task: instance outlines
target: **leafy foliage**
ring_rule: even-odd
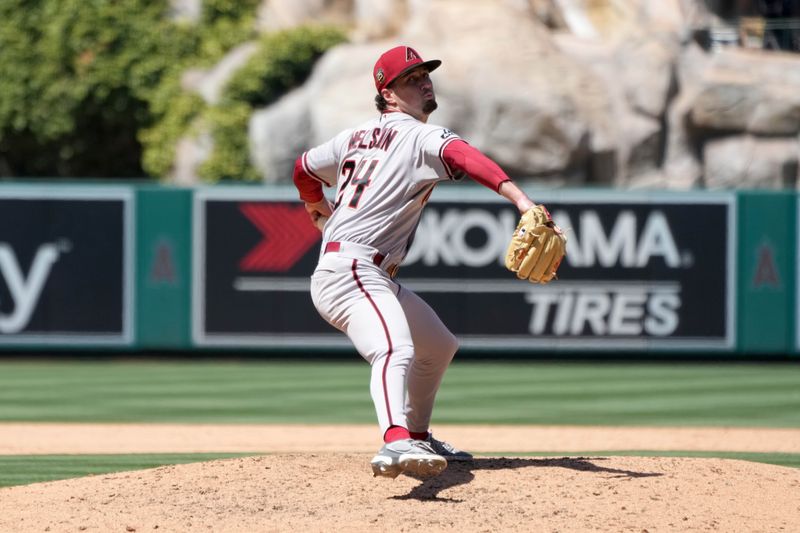
[[[168,123],[186,124],[190,115],[203,108],[195,98],[179,95],[177,74],[189,64],[210,64],[237,43],[255,37],[253,22],[257,0],[204,0],[200,25],[191,26],[174,22],[167,17],[169,6],[165,0],[0,0],[0,159],[0,175],[66,177],[137,177],[143,175],[143,140],[163,141],[171,137],[150,128],[169,114]],[[164,164],[150,163],[164,158],[164,154],[145,154],[146,167],[163,168]]]
[[[248,121],[252,110],[245,102],[228,102],[209,108],[203,119],[209,124],[214,144],[214,149],[209,159],[202,164],[199,170],[199,174],[205,181],[214,182],[222,180],[234,180],[253,181],[258,180],[260,176],[250,163],[247,131]]]
[[[260,176],[250,163],[247,124],[253,108],[267,106],[291,89],[303,83],[311,72],[314,63],[327,49],[345,40],[344,33],[334,28],[309,26],[269,34],[261,38],[258,49],[244,66],[236,72],[229,82],[222,96],[222,102],[203,116],[210,126],[214,143],[214,150],[210,158],[201,166],[200,175],[205,181],[234,180],[258,180]]]
[[[269,104],[287,90],[305,81],[315,60],[329,47],[345,39],[339,31],[322,28],[300,28],[262,37],[259,50],[243,70],[234,77],[219,106],[209,107],[198,95],[187,93],[181,86],[181,74],[189,67],[210,67],[234,46],[256,38],[255,17],[260,0],[203,0],[199,23],[187,24],[169,19],[169,0],[0,0],[0,175],[23,177],[134,177],[167,175],[174,162],[175,144],[197,124],[207,125],[213,138],[214,152],[199,171],[206,180],[258,178],[249,161],[246,126],[253,107]]]
[[[216,60],[233,47],[245,41],[255,37],[255,26],[256,10],[261,1],[257,0],[203,0],[200,24],[201,39],[198,57]]]
[[[151,111],[161,118],[153,126],[144,128],[139,131],[138,138],[144,148],[142,158],[142,165],[146,172],[153,176],[166,176],[173,164],[176,146],[181,136],[187,133],[195,118],[201,115],[206,106],[202,98],[197,94],[186,92],[181,92],[179,83],[176,76],[171,76],[161,86],[157,92],[152,103]]]
[[[153,126],[141,131],[140,139],[145,147],[144,167],[151,175],[162,176],[168,173],[173,164],[176,143],[185,135],[209,133],[213,141],[213,151],[197,172],[204,181],[215,182],[226,180],[253,181],[262,178],[251,163],[248,139],[248,122],[254,108],[268,105],[293,88],[303,83],[310,73],[314,63],[328,48],[345,40],[344,34],[337,28],[306,26],[265,35],[258,40],[258,48],[244,66],[235,73],[225,88],[218,105],[206,105],[199,97],[182,91],[178,76],[168,76],[151,100],[153,114],[158,117]]]
[[[174,57],[188,53],[195,45],[192,36],[184,31],[175,31],[165,17],[166,3],[162,1],[132,0],[86,2],[79,0],[0,0],[0,73],[0,156],[6,173],[21,176],[43,175],[64,176],[140,176],[139,160],[141,149],[136,141],[135,131],[148,119],[147,99],[152,89],[174,63]]]
[[[233,76],[226,89],[224,98],[234,101],[243,101],[254,107],[264,106],[270,104],[290,89],[303,83],[309,74],[314,63],[329,48],[344,41],[346,36],[337,28],[307,26],[266,35],[261,38],[259,50],[253,55],[246,65]]]

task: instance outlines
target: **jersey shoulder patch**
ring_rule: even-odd
[[[441,128],[441,133],[440,135],[441,139],[448,139],[448,138],[457,136],[456,133],[449,129],[445,128]]]

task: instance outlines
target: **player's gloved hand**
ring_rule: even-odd
[[[309,215],[313,224],[321,231],[322,231],[327,220],[331,216],[333,211],[333,207],[330,201],[323,197],[320,201],[311,203],[306,201],[305,208]]]
[[[542,205],[534,205],[523,214],[513,235],[506,254],[505,261],[506,268],[515,273],[519,279],[526,279],[533,283],[547,283],[555,277],[558,268],[565,254],[567,240],[563,231],[555,224],[546,208]]]

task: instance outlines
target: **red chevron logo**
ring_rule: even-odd
[[[262,239],[239,263],[241,270],[249,272],[286,272],[316,243],[320,241],[321,235],[311,222],[303,205],[297,206],[285,203],[243,203],[239,207],[244,216],[262,233]]]

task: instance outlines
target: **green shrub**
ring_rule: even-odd
[[[223,180],[244,181],[252,181],[259,180],[260,176],[250,163],[247,131],[249,118],[253,110],[244,102],[228,102],[223,104],[209,108],[203,118],[203,123],[209,127],[214,144],[214,148],[208,160],[203,163],[199,170],[199,174],[202,179],[209,182],[215,182]]]
[[[219,104],[204,108],[196,99],[188,100],[182,94],[177,78],[165,80],[161,93],[152,100],[155,113],[162,113],[158,122],[140,136],[145,147],[144,164],[147,171],[154,175],[165,175],[172,166],[176,143],[183,135],[191,135],[192,124],[197,123],[199,128],[207,128],[213,140],[213,150],[208,160],[203,163],[198,171],[200,177],[206,182],[230,181],[254,181],[262,178],[251,163],[248,136],[248,122],[254,108],[268,105],[293,88],[302,84],[310,73],[316,60],[329,48],[345,40],[343,32],[335,28],[308,26],[268,34],[260,38],[258,48],[245,65],[232,76],[224,90]]]
[[[260,41],[259,49],[241,69],[237,71],[227,85],[223,98],[233,101],[245,102],[254,107],[262,107],[271,103],[292,88],[302,84],[308,76],[316,60],[331,47],[344,41],[345,37],[341,30],[329,27],[306,26],[265,35]]]
[[[175,31],[165,16],[167,1],[127,0],[86,2],[82,0],[0,0],[0,73],[0,155],[11,174],[19,176],[141,176],[141,148],[136,139],[137,129],[149,119],[147,99],[154,86],[175,63],[176,57],[187,53],[196,46],[187,32]]]
[[[47,176],[52,177],[137,177],[154,168],[163,169],[164,154],[152,153],[153,145],[178,136],[154,131],[154,124],[165,121],[169,129],[188,122],[189,98],[174,90],[178,74],[189,65],[210,65],[234,45],[253,38],[256,0],[204,0],[200,25],[177,24],[168,19],[169,2],[163,0],[0,0],[0,167],[6,173],[21,177]]]
[[[250,164],[247,143],[247,121],[253,107],[266,105],[306,79],[315,60],[331,46],[345,39],[341,32],[328,28],[300,28],[262,37],[260,49],[244,69],[233,78],[218,108],[209,109],[198,95],[188,94],[180,87],[180,76],[188,67],[210,67],[234,46],[256,38],[255,17],[260,0],[204,0],[198,24],[174,23],[167,16],[170,6],[167,0],[0,0],[0,165],[0,172],[19,177],[133,177],[166,175],[173,164],[176,142],[198,122],[208,125],[214,138],[215,151],[200,171],[205,180],[258,178]]]
[[[255,12],[259,0],[204,0],[202,8],[198,44],[191,57],[187,58],[161,80],[149,99],[152,125],[141,130],[138,137],[143,146],[142,167],[151,176],[166,176],[173,165],[177,143],[181,137],[192,134],[191,129],[193,122],[204,114],[207,106],[199,95],[183,91],[180,84],[180,77],[186,67],[210,67],[230,49],[255,36]]]
[[[256,12],[261,0],[203,0],[200,24],[200,49],[198,53],[198,59],[215,61],[235,46],[256,37],[255,25],[256,21]]]
[[[257,180],[262,178],[251,163],[248,136],[248,122],[254,108],[268,105],[293,88],[302,84],[310,73],[316,60],[329,48],[345,40],[344,34],[336,28],[308,26],[269,34],[261,38],[258,49],[243,67],[234,74],[224,90],[221,103],[205,114],[203,120],[210,127],[215,146],[209,160],[200,168],[200,175],[204,180],[212,182],[223,180]]]
[[[166,176],[173,165],[177,143],[181,137],[189,133],[193,121],[202,114],[206,107],[202,98],[194,93],[182,92],[178,83],[174,81],[162,84],[162,92],[169,94],[169,99],[161,95],[169,105],[160,113],[161,119],[154,126],[142,128],[138,135],[139,140],[144,147],[142,159],[142,166],[147,173],[152,176]]]

